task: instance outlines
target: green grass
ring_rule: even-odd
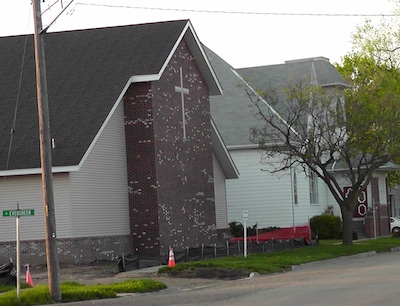
[[[258,272],[262,274],[285,271],[291,268],[291,266],[305,263],[361,253],[371,251],[383,252],[388,251],[392,248],[400,246],[400,238],[396,237],[384,238],[356,241],[350,246],[342,246],[338,240],[328,240],[320,241],[320,245],[313,247],[306,247],[289,250],[277,251],[261,254],[251,254],[245,258],[242,256],[237,256],[178,264],[174,268],[164,267],[160,269],[159,273],[167,273],[172,271],[189,270],[194,270],[198,268],[229,269],[236,269],[254,272]],[[102,284],[86,286],[75,282],[65,282],[61,284],[61,289],[63,302],[110,298],[116,297],[118,293],[127,293],[157,291],[166,288],[165,284],[149,279],[132,279],[120,283],[110,284]],[[52,303],[47,285],[39,285],[32,288],[22,289],[20,295],[21,305],[17,300],[15,287],[4,286],[0,286],[0,295],[0,306],[29,305],[40,305]]]
[[[14,286],[4,285],[0,285],[0,293],[6,292],[14,289],[16,287]]]
[[[373,251],[382,252],[389,251],[391,248],[400,246],[400,238],[396,237],[382,238],[356,241],[350,246],[344,246],[337,240],[333,240],[321,241],[320,244],[314,247],[307,247],[288,250],[278,251],[260,254],[251,254],[246,257],[240,256],[230,257],[177,264],[174,268],[164,267],[160,269],[159,273],[168,273],[173,271],[190,270],[209,267],[217,269],[239,269],[262,274],[285,271],[291,268],[291,266],[296,265],[343,256],[352,255],[365,252]]]
[[[65,282],[61,284],[62,302],[68,302],[109,298],[115,298],[118,293],[138,293],[154,291],[165,289],[166,285],[157,281],[149,279],[135,279],[113,284],[101,284],[88,286],[75,282]],[[33,305],[41,305],[51,303],[50,293],[47,285],[39,285],[32,288],[20,290],[20,304],[17,299],[15,286],[11,291],[0,294],[0,306]]]
[[[13,285],[0,285],[0,293],[7,292],[15,289],[15,286]],[[21,285],[20,283],[21,289],[30,288],[30,286],[29,285],[25,283],[21,283]]]

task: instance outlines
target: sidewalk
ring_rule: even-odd
[[[190,278],[175,278],[162,275],[158,275],[159,268],[166,266],[154,266],[123,272],[118,272],[117,263],[98,263],[100,264],[81,265],[62,267],[60,269],[60,282],[70,281],[74,281],[88,285],[101,283],[104,284],[121,282],[128,279],[145,278],[150,278],[161,282],[167,285],[168,289],[173,291],[190,290],[212,286],[225,282],[224,280],[212,279]],[[47,271],[43,268],[36,268],[34,267],[30,270],[34,285],[43,284],[47,284],[48,280],[47,275]],[[21,276],[23,282],[25,282],[25,274]]]

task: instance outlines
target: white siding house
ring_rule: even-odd
[[[326,189],[322,183],[318,181],[318,203],[311,204],[309,190],[309,178],[301,171],[296,172],[297,190],[297,204],[295,200],[294,168],[291,174],[290,171],[271,174],[267,165],[261,164],[262,153],[257,149],[236,149],[230,151],[232,157],[240,172],[240,177],[236,180],[227,181],[228,207],[229,220],[241,222],[242,218],[242,210],[246,208],[249,212],[249,218],[248,225],[252,226],[256,224],[260,227],[291,227],[293,224],[298,225],[306,224],[312,216],[320,214],[326,210],[327,204],[327,200]]]
[[[216,124],[240,174],[239,179],[227,181],[228,217],[229,222],[235,221],[241,222],[243,209],[249,210],[249,227],[258,224],[258,228],[271,226],[284,227],[307,224],[311,217],[333,209],[333,213],[340,215],[340,210],[323,181],[317,178],[314,181],[299,168],[273,174],[269,171],[271,166],[262,163],[262,154],[257,145],[251,142],[250,137],[251,128],[265,128],[265,122],[256,118],[257,111],[246,92],[245,87],[251,88],[255,91],[271,88],[279,89],[287,83],[288,79],[300,73],[310,78],[310,82],[317,82],[321,85],[326,84],[345,84],[344,80],[326,58],[321,57],[289,62],[279,65],[238,69],[232,67],[211,50],[205,49],[221,83],[224,90],[223,96],[211,97],[211,112]],[[277,112],[273,107],[267,106],[276,114]],[[276,162],[280,161],[278,156]]]

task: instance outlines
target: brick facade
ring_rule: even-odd
[[[371,181],[371,189],[372,199],[369,204],[370,209],[365,219],[365,227],[366,237],[369,238],[374,237],[375,233],[374,230],[374,226],[376,226],[376,235],[379,236],[390,235],[389,218],[389,208],[384,199],[380,199],[379,186],[379,182],[378,178],[373,178]],[[373,207],[375,207],[375,225],[374,222],[374,214],[372,210]]]
[[[214,192],[209,95],[207,86],[186,43],[182,41],[159,81],[153,82],[132,84],[124,99],[126,140],[127,144],[129,200],[131,227],[134,249],[143,257],[166,256],[169,246],[180,248],[217,243]],[[181,70],[184,90],[181,94]],[[182,95],[184,106],[184,121],[182,111]]]
[[[371,184],[371,191],[372,197],[370,205],[371,208],[374,201],[375,205],[377,205],[381,204],[379,189],[379,182],[378,178],[372,178],[371,181],[370,186]]]
[[[159,254],[159,235],[156,174],[153,121],[151,83],[140,83],[131,85],[124,99],[125,131],[127,154],[128,180],[130,223],[133,242],[133,249],[136,251],[146,252],[146,256],[155,256]]]

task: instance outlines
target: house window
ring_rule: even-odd
[[[319,203],[318,188],[318,178],[316,174],[313,171],[309,170],[309,186],[310,200],[310,204],[314,205]]]
[[[295,171],[293,174],[293,190],[294,204],[297,205],[298,205],[298,192],[297,179],[297,175]]]

